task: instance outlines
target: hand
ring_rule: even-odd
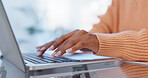
[[[99,47],[99,42],[95,34],[90,33],[83,30],[76,30],[74,31],[64,35],[59,38],[58,38],[55,40],[50,42],[38,47],[36,47],[38,52],[39,50],[40,52],[39,56],[42,56],[47,49],[51,50],[55,50],[55,52],[51,55],[54,57],[58,56],[62,56],[64,53],[69,52],[67,53],[72,53],[76,51],[81,49],[81,50],[85,49],[90,50],[94,52],[97,52]]]

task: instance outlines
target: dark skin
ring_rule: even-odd
[[[79,29],[75,30],[58,38],[52,41],[41,46],[36,47],[38,52],[39,52],[41,53],[37,56],[42,56],[48,48],[50,50],[55,50],[53,54],[52,53],[52,57],[56,57],[61,56],[65,53],[68,52],[68,53],[72,53],[78,50],[82,50],[97,52],[99,48],[99,42],[96,35],[88,32],[84,30],[77,30]]]

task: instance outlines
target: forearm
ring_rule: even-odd
[[[124,59],[122,60],[135,61],[148,61],[148,30],[146,29],[142,29],[142,30],[138,32],[134,31],[127,31],[119,33],[113,34],[102,34],[98,33],[96,34],[99,41],[99,51],[95,54],[100,55],[114,57],[118,57]]]

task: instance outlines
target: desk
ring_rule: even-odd
[[[105,62],[93,64],[87,65],[83,65],[67,67],[53,69],[41,71],[29,72],[25,73],[12,64],[5,60],[1,59],[0,62],[0,78],[148,78],[148,66],[141,65],[135,64],[126,63],[118,61],[110,62]],[[73,70],[70,72],[66,72],[66,70]]]

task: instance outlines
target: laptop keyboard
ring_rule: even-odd
[[[30,53],[24,54],[23,55],[24,60],[25,60],[35,64],[41,64],[52,63],[56,63],[69,62],[77,62],[80,60],[76,60],[64,57],[57,57],[53,58],[46,55],[45,55],[42,57],[38,57],[37,54]]]

